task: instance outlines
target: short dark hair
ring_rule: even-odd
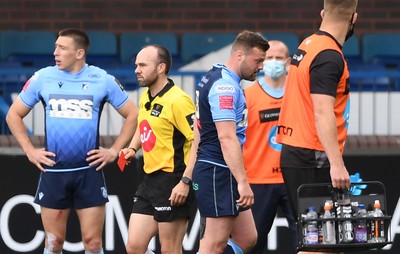
[[[67,28],[60,31],[59,30],[58,36],[64,36],[73,38],[74,41],[77,47],[80,48],[84,49],[86,53],[87,53],[90,43],[90,41],[88,35],[83,31],[79,29],[75,28]]]
[[[269,45],[267,40],[259,33],[254,32],[246,30],[238,34],[233,44],[232,48],[235,49],[240,47],[247,51],[249,51],[255,47],[261,49],[262,51],[266,51],[269,49]]]
[[[158,64],[160,63],[164,63],[166,66],[166,75],[168,75],[172,65],[172,57],[168,49],[163,46],[156,44],[150,44],[152,45],[147,45],[142,48],[150,47],[151,46],[156,48],[157,50],[157,56]]]

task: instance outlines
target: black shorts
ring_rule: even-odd
[[[298,214],[297,191],[299,186],[303,184],[327,183],[331,183],[330,174],[330,168],[325,167],[323,168],[302,168],[282,167],[282,172],[285,184],[287,189],[290,202],[293,210],[293,214]],[[297,216],[294,217],[297,218]]]
[[[108,202],[108,196],[103,170],[97,171],[93,168],[91,169],[87,169],[69,172],[42,172],[40,176],[39,182],[34,202],[41,206],[56,209],[65,209],[70,208],[79,209],[103,205]]]
[[[189,218],[191,213],[191,204],[193,203],[194,197],[193,189],[190,185],[188,196],[185,203],[179,206],[171,206],[169,198],[172,190],[179,182],[182,178],[183,172],[171,172],[173,173],[165,172],[160,170],[153,173],[144,175],[143,180],[135,194],[133,207],[132,209],[132,213],[137,213],[142,214],[153,215],[155,220],[158,222],[168,222],[173,221],[179,218]]]

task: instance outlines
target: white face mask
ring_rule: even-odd
[[[271,78],[271,79],[276,80],[280,77],[285,73],[285,64],[283,61],[273,60],[266,60],[268,61],[264,61],[264,66],[263,70],[265,74],[266,75]]]

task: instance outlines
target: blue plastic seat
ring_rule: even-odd
[[[0,40],[0,55],[1,61],[16,62],[20,62],[25,67],[40,68],[55,64],[53,54],[56,37],[55,33],[48,31],[3,31]]]
[[[388,68],[400,68],[400,33],[368,33],[363,35],[362,40],[362,49],[363,59],[364,63],[370,63],[378,65],[382,65]]]
[[[343,53],[348,63],[348,65],[350,70],[355,69],[362,68],[363,63],[362,58],[359,37],[355,34],[347,40],[343,46]]]
[[[292,56],[296,51],[300,43],[299,37],[294,33],[287,33],[281,32],[283,33],[277,32],[263,32],[262,35],[268,40],[279,40],[285,43],[288,47],[289,51],[289,55]]]
[[[234,41],[236,37],[236,33],[201,33],[189,32],[187,33],[183,33],[181,39],[181,57],[183,62],[187,63],[194,60],[199,58],[213,51],[219,50],[221,48],[230,44]]]
[[[358,67],[357,70],[351,71],[350,69],[350,87],[351,91],[390,91],[395,89],[394,86],[395,85],[394,80],[386,76],[375,75],[380,72],[383,73],[386,71],[384,66],[368,64],[363,64]]]
[[[119,57],[117,37],[115,33],[106,31],[88,31],[87,34],[90,40],[90,45],[88,50],[87,61],[89,64],[98,66],[104,68],[118,68],[120,65],[120,61]]]
[[[128,33],[122,33],[120,37],[120,60],[124,63],[132,63],[132,62],[137,54],[142,48],[144,46],[150,44],[158,44],[168,49],[174,59],[179,55],[178,46],[178,40],[176,35],[172,33],[151,33],[141,32],[133,33],[126,32]]]

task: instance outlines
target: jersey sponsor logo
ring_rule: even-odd
[[[31,83],[31,81],[34,81],[38,79],[39,75],[36,71],[32,77],[31,75],[31,77],[24,85],[22,90],[25,91],[26,91]]]
[[[154,148],[156,141],[156,137],[148,121],[146,120],[142,120],[144,121],[141,121],[139,126],[140,128],[140,138],[142,145],[142,149],[147,152],[149,152]]]
[[[235,87],[231,85],[223,84],[225,85],[218,85],[214,88],[216,93],[223,93],[227,92],[234,93],[235,91]]]
[[[298,66],[303,59],[306,54],[307,53],[303,50],[299,49],[298,48],[296,52],[293,56],[291,61],[291,65],[293,65]]]
[[[205,76],[203,76],[201,80],[198,84],[199,87],[205,87],[203,86],[209,82],[209,79]]]
[[[120,87],[121,91],[124,91],[125,90],[123,86],[118,79],[114,78],[114,80],[118,85]]]
[[[248,124],[248,109],[246,108],[244,108],[242,114],[242,118],[237,124],[238,127],[242,127],[247,128]]]
[[[101,76],[102,75],[97,73],[95,74],[89,74],[88,77],[91,78],[100,78]]]
[[[82,90],[84,90],[84,91],[88,89],[89,88],[89,84],[85,83],[82,83]]]
[[[106,198],[108,197],[107,189],[105,187],[101,187],[100,189],[103,197]]]
[[[193,126],[195,118],[195,114],[190,114],[186,116],[186,119],[191,129],[193,130]]]
[[[159,117],[160,113],[161,114],[163,107],[162,105],[155,103],[153,106],[151,113],[152,116]]]
[[[60,88],[62,88],[63,84],[63,82],[58,82],[59,89]]]
[[[229,96],[223,95],[224,96],[219,96],[219,108],[223,110],[232,110],[233,108],[233,96]]]
[[[278,120],[280,113],[280,108],[276,108],[272,109],[264,110],[259,111],[260,123],[271,122],[269,121],[274,121]]]
[[[278,126],[277,134],[279,134],[277,135],[281,134],[289,136],[292,136],[293,130],[291,127],[286,127],[288,126],[279,125],[281,126]]]
[[[49,116],[52,117],[64,118],[79,119],[92,119],[93,105],[93,96],[89,95],[67,95],[49,94],[49,103],[50,111]]]
[[[270,147],[276,151],[280,152],[282,148],[282,145],[276,142],[276,136],[278,128],[278,127],[276,124],[270,131],[268,135],[268,143]]]
[[[274,174],[278,174],[282,173],[281,168],[279,167],[272,167],[271,169],[271,173]]]
[[[170,211],[173,209],[169,206],[163,207],[159,207],[158,206],[154,207],[156,211],[162,212],[163,211]]]
[[[31,82],[31,79],[30,79],[24,84],[26,85],[24,85],[22,90],[25,91],[26,91],[29,86]]]

